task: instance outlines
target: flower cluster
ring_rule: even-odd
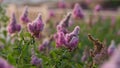
[[[28,29],[32,36],[33,36],[37,38],[38,38],[40,37],[40,33],[43,29],[44,27],[44,23],[43,23],[41,15],[39,14],[35,21],[33,21],[33,22],[28,24]]]
[[[66,17],[57,25],[57,32],[63,32],[65,34],[69,31],[66,29],[69,25],[70,21],[71,13],[68,13]]]
[[[83,9],[82,9],[78,3],[76,3],[73,10],[73,17],[79,19],[83,19],[84,17]]]
[[[21,30],[21,26],[18,24],[17,23],[16,18],[14,13],[13,13],[11,18],[11,22],[9,24],[7,28],[8,33],[11,34],[18,32]]]
[[[24,23],[29,23],[30,21],[30,19],[28,17],[28,7],[25,7],[25,9],[23,13],[20,18],[20,20]]]
[[[37,57],[35,54],[34,48],[32,48],[31,51],[32,55],[31,60],[31,64],[37,66],[39,68],[43,68],[42,65],[42,59]]]
[[[68,33],[68,30],[66,28],[68,27],[69,21],[71,14],[69,14],[64,18],[66,19],[63,19],[57,27],[57,35],[56,33],[54,37],[55,39],[57,48],[58,47],[63,47],[63,46],[69,49],[70,51],[75,49],[77,47],[79,40],[78,33],[79,35],[80,27],[78,26],[77,25],[71,33]]]
[[[42,68],[42,59],[39,59],[37,56],[33,55],[32,54],[31,60],[31,64],[32,64],[40,68]]]

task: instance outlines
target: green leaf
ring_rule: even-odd
[[[16,64],[16,60],[14,58],[10,53],[7,57],[7,59],[10,63],[15,65]]]

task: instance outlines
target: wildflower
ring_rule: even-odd
[[[65,41],[66,41],[65,45],[68,49],[73,50],[77,47],[79,40],[78,33],[79,35],[80,27],[78,26],[77,25],[71,33],[67,33],[65,37]]]
[[[37,67],[42,68],[42,59],[40,59],[34,55],[32,55],[31,60],[31,64],[37,66]]]
[[[30,21],[28,17],[28,7],[25,7],[25,9],[21,17],[20,16],[20,20],[24,23],[29,23]]]
[[[58,33],[54,35],[54,38],[56,42],[56,47],[62,47],[65,43],[65,36],[63,32],[58,32]]]
[[[115,51],[113,55],[111,56],[109,60],[102,65],[101,64],[101,68],[120,68],[120,58],[119,60],[120,56],[120,52],[119,54],[120,50],[120,46],[118,46],[118,47]]]
[[[98,12],[102,9],[100,5],[99,4],[95,6],[94,9],[95,12]]]
[[[69,26],[70,16],[71,18],[71,13],[68,13],[66,17],[57,25],[57,32],[62,32],[66,34],[68,32],[66,28]]]
[[[5,59],[1,58],[0,59],[0,68],[15,68],[13,66],[8,63]]]
[[[46,47],[49,46],[50,41],[47,39],[46,38],[40,46],[39,44],[39,51],[41,51],[45,50]]]
[[[44,24],[42,20],[41,15],[39,14],[36,20],[31,23],[28,23],[28,29],[29,31],[34,37],[39,38],[40,37],[40,33],[43,29],[44,28]]]
[[[19,32],[21,29],[21,27],[18,23],[17,25],[15,14],[13,12],[11,19],[11,21],[7,28],[8,33],[11,34],[16,33],[14,32]]]
[[[108,48],[108,54],[111,55],[114,53],[115,49],[116,49],[114,40],[112,40],[110,46]]]
[[[73,16],[74,18],[83,19],[84,17],[83,9],[82,9],[78,3],[76,3],[73,10]]]

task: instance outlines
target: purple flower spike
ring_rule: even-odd
[[[64,38],[65,36],[63,32],[59,32],[54,36],[56,43],[56,47],[62,47],[63,44],[65,44],[65,39]]]
[[[76,37],[77,36],[73,36],[71,40],[70,39],[69,44],[70,50],[74,50],[77,46],[77,45],[79,42],[79,37],[78,36]]]
[[[71,31],[70,35],[76,35],[77,36],[79,34],[80,28],[79,26],[76,26],[72,32]]]
[[[17,23],[16,18],[14,13],[13,12],[11,19],[11,21],[7,28],[8,33],[11,34],[16,33],[14,32],[19,32],[21,30],[21,26],[18,24]]]
[[[42,59],[40,59],[34,55],[32,55],[31,60],[31,64],[32,64],[40,68],[42,68]]]
[[[39,38],[40,33],[43,29],[44,28],[44,24],[42,20],[41,15],[39,14],[36,20],[31,23],[28,24],[28,29],[31,34],[37,38]]]
[[[40,46],[39,44],[39,51],[44,51],[47,46],[49,46],[49,40],[47,39],[46,38]]]
[[[21,17],[20,16],[20,20],[24,23],[29,23],[30,21],[28,17],[28,7],[25,7],[25,9]]]
[[[0,59],[0,68],[14,68],[12,65],[8,64],[8,63],[5,59],[1,58]]]
[[[65,38],[66,44],[65,42],[65,46],[71,50],[73,50],[77,47],[79,40],[78,33],[79,35],[80,27],[78,26],[76,26],[72,32],[67,34],[66,34]]]
[[[59,23],[59,25],[65,28],[69,26],[69,22],[71,17],[71,13],[68,13],[64,19]]]
[[[57,25],[57,32],[62,32],[66,34],[68,32],[66,28],[69,26],[70,16],[71,18],[71,13],[68,13],[66,17]]]
[[[116,49],[114,40],[112,40],[110,46],[108,48],[108,53],[109,55],[113,55],[113,54],[115,50]]]
[[[94,9],[95,12],[98,12],[102,9],[100,5],[96,5]]]
[[[73,10],[73,16],[74,18],[83,19],[84,17],[83,9],[82,9],[78,3],[76,3]]]

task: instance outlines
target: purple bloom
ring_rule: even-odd
[[[94,8],[94,11],[97,12],[98,12],[102,9],[100,5],[96,5]]]
[[[64,38],[65,36],[63,32],[58,32],[58,33],[54,35],[54,36],[56,43],[56,47],[62,47],[63,45],[64,43],[65,45],[65,39]]]
[[[120,44],[117,49],[116,47],[116,50],[115,50],[113,55],[111,56],[110,57],[109,61],[105,62],[102,66],[101,64],[101,68],[120,68],[120,58],[119,60],[120,56]]]
[[[57,25],[57,32],[62,32],[66,34],[68,32],[66,28],[69,26],[70,16],[71,18],[71,13],[68,13],[66,17]]]
[[[11,34],[16,33],[14,32],[19,32],[21,29],[21,27],[18,23],[17,25],[15,14],[13,12],[11,19],[11,21],[7,28],[8,33]]]
[[[77,36],[79,34],[80,28],[79,26],[76,26],[72,32],[69,34],[72,35]]]
[[[29,23],[30,21],[28,17],[28,7],[25,7],[25,9],[21,17],[20,16],[20,20],[24,23]]]
[[[31,64],[32,64],[38,67],[42,68],[42,59],[40,59],[34,55],[32,55],[31,60]]]
[[[55,16],[55,12],[52,10],[50,10],[49,13],[49,17],[54,17]]]
[[[83,19],[84,17],[83,9],[82,9],[78,3],[76,3],[73,10],[73,16],[74,18]]]
[[[63,9],[66,8],[66,3],[64,1],[60,0],[58,3],[58,7]]]
[[[62,19],[62,21],[58,24],[62,27],[67,28],[68,27],[71,16],[71,13],[69,13],[65,16],[66,17]]]
[[[40,46],[39,44],[39,51],[41,51],[45,50],[46,47],[49,46],[49,40],[47,39],[46,38]]]
[[[40,34],[40,33],[43,29],[44,28],[44,24],[42,20],[41,15],[39,14],[36,20],[31,23],[28,23],[28,29],[31,34],[37,38],[39,38]]]
[[[12,65],[8,64],[8,63],[5,59],[1,58],[0,59],[0,68],[14,68]]]
[[[71,50],[73,50],[77,47],[79,40],[78,33],[79,35],[80,27],[78,26],[76,26],[72,32],[67,34],[66,34],[65,38],[66,44],[65,42],[65,46]]]
[[[77,36],[78,37],[74,36],[73,36],[70,41],[69,41],[67,45],[69,46],[67,47],[71,50],[74,50],[77,46],[79,42],[79,37]]]
[[[108,48],[108,53],[109,55],[113,55],[114,52],[116,48],[115,45],[115,43],[112,39],[110,46]]]
[[[83,55],[81,59],[82,62],[85,62],[87,59],[87,55]]]
[[[57,45],[56,46],[58,47],[62,47],[63,46],[67,48],[71,51],[75,49],[76,48],[79,41],[79,36],[78,38],[79,30],[80,30],[79,26],[76,26],[72,32],[70,33],[68,33],[66,34],[61,31],[57,32],[58,33],[54,35],[55,40]]]

